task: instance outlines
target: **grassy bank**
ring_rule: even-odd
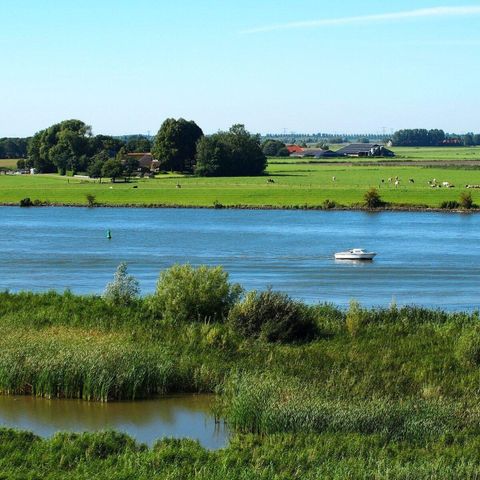
[[[279,297],[274,299],[278,315],[271,323],[256,324],[257,314],[270,315],[263,305],[273,300],[261,296],[257,310],[252,307],[254,296],[214,320],[191,316],[180,321],[157,313],[152,304],[175,311],[176,305],[149,298],[135,300],[127,305],[114,305],[99,297],[43,293],[0,293],[0,391],[5,392],[106,401],[145,397],[168,392],[219,392],[216,408],[236,433],[227,449],[210,453],[191,441],[161,441],[151,450],[120,434],[59,434],[45,441],[30,434],[0,430],[0,476],[39,478],[91,478],[94,473],[100,478],[260,478],[264,479],[317,478],[477,478],[480,473],[479,453],[480,411],[477,399],[480,382],[480,331],[478,314],[447,313],[414,307],[363,309],[354,303],[347,312],[330,305],[304,306],[293,303],[281,310]],[[315,326],[303,340],[294,340],[291,321],[297,322],[295,314],[311,320]],[[290,328],[291,336],[274,336],[276,322]]]
[[[328,199],[346,207],[362,204],[365,191],[372,187],[377,187],[384,201],[397,205],[439,207],[443,201],[456,200],[467,184],[480,184],[480,170],[435,167],[431,168],[411,166],[375,166],[299,164],[271,164],[268,168],[268,177],[202,178],[174,175],[160,175],[155,179],[137,180],[133,183],[96,183],[92,181],[62,177],[57,175],[13,176],[0,175],[0,204],[19,204],[20,200],[27,197],[46,203],[74,205],[87,205],[87,194],[93,194],[97,203],[104,205],[166,206],[171,205],[201,207],[248,205],[254,207],[271,206],[283,208],[294,207],[319,207]],[[450,189],[429,187],[428,181],[435,179],[440,183],[445,181],[456,187]],[[472,188],[471,192],[475,203],[480,203],[480,192]],[[400,177],[400,186],[394,187],[394,177]],[[275,183],[267,183],[269,177]]]
[[[428,443],[414,445],[396,441],[387,442],[378,435],[358,435],[354,434],[292,435],[285,434],[261,437],[251,435],[235,437],[227,449],[210,453],[196,443],[186,440],[162,440],[151,449],[136,444],[126,436],[113,433],[87,434],[58,434],[50,440],[44,440],[27,433],[19,433],[8,430],[0,430],[0,474],[3,478],[58,479],[87,479],[98,478],[121,479],[175,479],[232,480],[259,479],[288,480],[295,479],[310,480],[324,478],[341,480],[350,479],[450,479],[454,478],[475,479],[480,475],[480,465],[478,459],[479,439],[475,437],[444,437]]]

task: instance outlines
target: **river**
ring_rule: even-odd
[[[0,289],[41,291],[70,289],[77,293],[101,293],[120,262],[127,261],[130,272],[138,278],[144,294],[153,292],[159,271],[176,263],[223,265],[233,281],[241,283],[246,289],[264,289],[269,286],[311,303],[330,302],[344,306],[354,297],[366,306],[387,305],[394,299],[398,304],[415,304],[452,310],[471,310],[477,308],[480,289],[480,215],[407,212],[281,211],[239,210],[45,207],[39,208],[0,207]],[[333,252],[351,247],[362,247],[379,253],[372,263],[344,263],[333,260]],[[113,233],[110,240],[105,237],[108,229]]]

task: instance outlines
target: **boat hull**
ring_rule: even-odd
[[[338,260],[373,260],[376,255],[376,253],[369,253],[357,254],[349,252],[341,252],[335,254],[335,259]]]

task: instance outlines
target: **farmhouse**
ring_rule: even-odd
[[[325,158],[338,157],[339,155],[335,152],[330,150],[326,150],[319,148],[305,148],[301,151],[297,152],[291,154],[290,156],[294,158],[315,158],[317,159],[321,158]]]
[[[391,157],[395,156],[394,152],[388,149],[383,145],[367,143],[355,143],[342,148],[336,151],[336,154],[340,156],[357,157]]]
[[[139,163],[139,168],[143,169],[147,169],[151,171],[155,171],[158,170],[159,163],[158,160],[154,159],[151,153],[145,152],[147,153],[128,153],[126,157],[138,159]]]

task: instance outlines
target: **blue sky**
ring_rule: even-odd
[[[79,118],[92,126],[95,133],[115,134],[156,132],[165,118],[182,116],[194,120],[208,133],[227,128],[234,123],[243,123],[253,132],[375,132],[411,127],[442,128],[452,132],[480,131],[480,95],[478,86],[480,77],[480,2],[465,0],[362,0],[342,0],[338,2],[319,0],[243,0],[239,3],[220,0],[94,0],[75,2],[60,0],[0,0],[1,103],[0,136],[26,136],[65,118]]]

